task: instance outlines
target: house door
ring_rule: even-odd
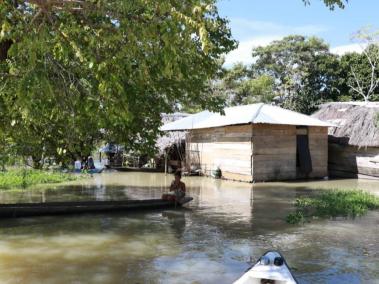
[[[296,129],[297,142],[296,155],[296,163],[297,175],[301,177],[308,177],[308,176],[312,171],[312,161],[309,146],[308,127],[304,126],[297,126]]]

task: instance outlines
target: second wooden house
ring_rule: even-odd
[[[339,127],[329,127],[329,174],[333,177],[379,179],[379,103],[375,102],[366,103],[362,102],[335,102],[325,104],[321,106],[318,112],[313,115],[316,118],[323,119]]]

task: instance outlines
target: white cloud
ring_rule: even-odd
[[[240,42],[238,48],[234,50],[226,55],[225,60],[224,66],[226,67],[230,67],[234,64],[238,62],[242,62],[242,63],[247,65],[253,63],[252,53],[252,49],[255,47],[262,46],[266,46],[272,42],[272,41],[277,40],[282,38],[282,36],[268,36],[266,37],[261,37],[253,38],[249,40],[243,41]]]
[[[259,37],[253,38],[249,40],[243,41],[240,42],[238,48],[229,53],[225,56],[225,60],[224,67],[230,67],[234,64],[240,62],[246,65],[252,64],[254,61],[251,55],[254,47],[262,46],[266,46],[273,41],[283,39],[284,35],[282,36],[273,36]],[[343,55],[350,52],[354,52],[361,53],[365,46],[360,44],[348,44],[334,47],[330,49],[331,52],[338,55]]]
[[[331,48],[331,52],[338,55],[343,55],[347,53],[352,52],[362,53],[362,52],[365,47],[364,45],[356,43],[352,44],[350,44],[338,46]]]

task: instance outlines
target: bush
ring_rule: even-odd
[[[288,215],[286,218],[287,223],[295,224],[307,221],[310,218],[319,217],[326,218],[342,216],[345,217],[354,217],[363,215],[369,210],[379,209],[379,198],[376,196],[367,192],[359,190],[332,190],[325,192],[321,192],[314,197],[298,198],[295,202],[296,212]]]
[[[50,171],[36,170],[17,169],[15,170],[11,170],[4,172],[0,172],[0,188],[5,189],[21,187],[27,187],[31,185],[53,183],[58,183],[62,182],[75,180],[79,178],[80,176],[69,173],[55,172]]]

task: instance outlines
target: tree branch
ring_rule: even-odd
[[[355,81],[359,89],[360,90],[358,90],[354,87],[350,85],[348,86],[350,87],[354,90],[360,94],[366,99],[366,97],[363,91],[363,89],[359,81],[355,72],[351,66],[351,71],[353,75]]]

